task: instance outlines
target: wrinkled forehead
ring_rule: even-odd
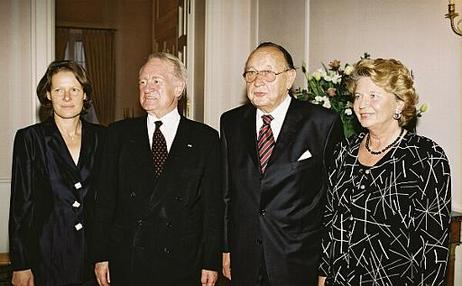
[[[263,47],[255,50],[251,53],[247,60],[246,65],[246,69],[253,67],[253,68],[262,67],[269,67],[285,69],[288,65],[286,61],[282,52],[274,47]]]
[[[173,64],[167,61],[158,58],[154,58],[145,63],[141,68],[139,72],[139,78],[149,78],[155,76],[161,76],[166,77],[175,75],[174,74],[174,68]]]

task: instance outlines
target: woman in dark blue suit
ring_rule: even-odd
[[[80,115],[90,107],[92,88],[85,71],[81,66],[71,61],[56,61],[51,63],[37,88],[37,95],[43,107],[49,110],[50,117],[45,121],[17,131],[14,144],[9,224],[10,255],[13,269],[12,284],[21,286],[26,285],[52,286],[57,285],[96,285],[88,252],[88,245],[92,221],[95,195],[92,186],[95,181],[103,138],[104,127],[86,122]]]

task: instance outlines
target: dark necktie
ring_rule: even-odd
[[[259,131],[258,142],[258,151],[260,164],[260,168],[261,174],[264,174],[267,164],[273,150],[275,143],[272,130],[270,124],[273,119],[272,115],[262,115],[263,124]]]
[[[165,138],[160,130],[160,126],[162,125],[162,121],[155,121],[156,128],[153,134],[152,143],[152,154],[155,172],[155,173],[157,177],[162,173],[163,167],[164,164],[167,159],[168,154],[166,142]]]

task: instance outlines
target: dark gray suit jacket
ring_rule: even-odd
[[[219,172],[219,144],[218,133],[208,126],[182,117],[161,176],[157,179],[155,178],[151,152],[147,133],[146,116],[117,122],[110,126],[108,134],[108,143],[104,151],[103,174],[97,188],[96,224],[94,245],[95,261],[109,261],[111,285],[199,285],[201,269],[220,270],[221,266],[223,204]]]
[[[225,251],[231,251],[232,284],[242,286],[255,285],[260,265],[264,261],[271,285],[316,285],[321,246],[321,227],[325,195],[327,187],[326,164],[330,159],[334,147],[343,137],[341,121],[337,114],[322,107],[292,99],[284,122],[264,175],[260,175],[256,144],[256,109],[251,105],[245,105],[227,112],[221,116],[221,137],[225,207]],[[300,156],[308,150],[312,157],[299,161]]]

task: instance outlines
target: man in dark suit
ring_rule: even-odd
[[[97,191],[96,214],[96,233],[94,243],[95,271],[100,285],[201,285],[213,286],[217,279],[217,271],[221,269],[223,224],[223,204],[219,172],[220,162],[218,133],[210,127],[187,119],[178,113],[177,106],[186,84],[186,72],[183,64],[175,57],[166,53],[152,54],[139,73],[140,102],[148,116],[120,121],[111,125],[103,158],[103,172]]]
[[[238,107],[223,114],[221,118],[221,139],[225,197],[225,252],[223,256],[223,272],[231,281],[233,285],[245,286],[264,285],[283,286],[296,285],[316,285],[321,246],[320,232],[324,202],[327,185],[326,166],[335,144],[343,138],[342,127],[339,116],[332,112],[319,106],[297,100],[288,95],[288,90],[292,87],[296,74],[291,56],[284,48],[273,43],[263,43],[252,52],[246,62],[244,73],[247,95],[251,103]]]

